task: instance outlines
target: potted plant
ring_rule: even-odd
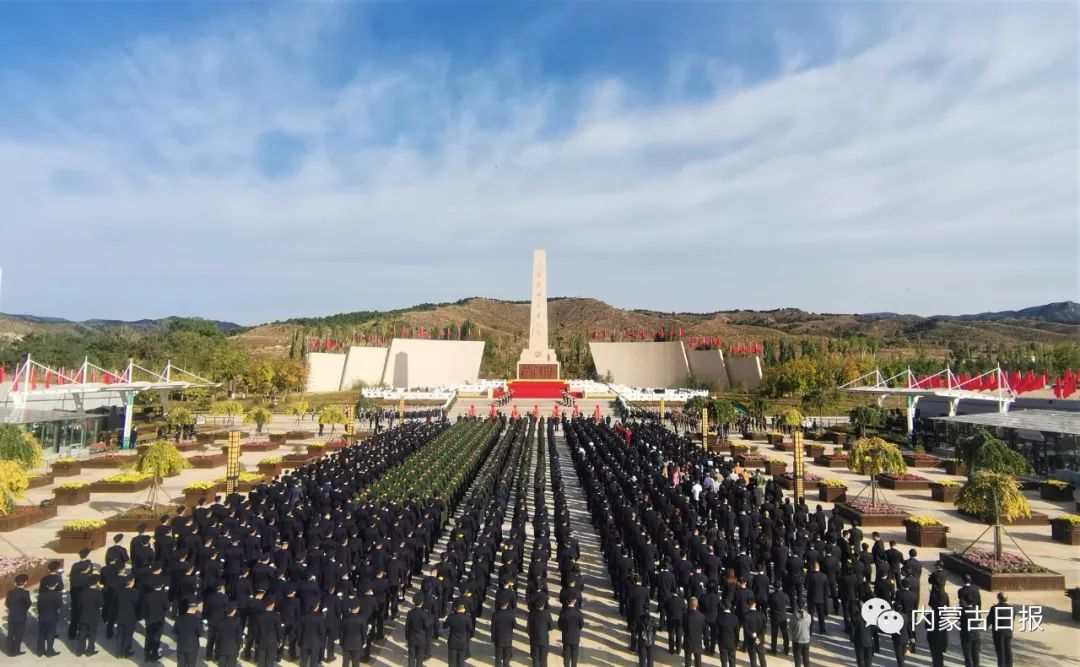
[[[260,460],[257,465],[259,473],[265,477],[272,478],[280,475],[284,467],[284,462],[282,457],[276,456],[274,457],[267,457]]]
[[[105,546],[106,538],[106,524],[105,520],[89,519],[67,521],[61,528],[58,534],[60,540],[56,551],[63,553],[78,553],[84,549],[92,550]]]
[[[1045,500],[1056,501],[1066,501],[1073,500],[1073,496],[1075,489],[1073,485],[1063,481],[1054,479],[1050,479],[1043,482],[1040,487],[1040,497]]]
[[[839,448],[835,448],[831,453],[824,453],[814,458],[814,463],[830,468],[846,468],[848,464],[848,455]]]
[[[939,466],[941,461],[938,457],[921,452],[907,452],[903,454],[904,460],[908,467],[917,468],[930,468]]]
[[[279,446],[286,444],[286,433],[282,432],[273,432],[269,434],[269,442]]]
[[[82,467],[81,462],[73,458],[59,458],[53,460],[51,464],[51,471],[54,477],[63,477],[78,476],[81,472]]]
[[[793,472],[787,472],[773,478],[780,487],[786,490],[792,490],[795,486],[795,478]],[[806,471],[803,476],[804,487],[811,484],[815,484],[821,481],[821,477]]]
[[[303,445],[297,444],[292,447],[291,453],[284,456],[283,459],[286,464],[301,465],[305,464],[310,460],[311,456]]]
[[[50,572],[49,567],[53,559],[36,556],[15,556],[11,557],[0,557],[0,597],[5,597],[15,586],[15,579],[22,574],[28,577],[27,586],[31,587],[36,585],[44,576]],[[55,559],[58,564],[57,568],[62,569],[63,559]]]
[[[950,475],[962,476],[966,476],[968,472],[966,464],[958,458],[947,458],[943,460],[945,472]]]
[[[1080,587],[1074,587],[1066,590],[1066,596],[1071,599],[1071,615],[1073,620],[1080,622]]]
[[[906,541],[919,547],[938,548],[947,548],[947,539],[948,527],[938,519],[927,516],[910,516],[904,522],[906,533]]]
[[[961,489],[961,483],[951,480],[939,480],[930,482],[929,487],[930,487],[932,499],[936,501],[951,503],[955,503]]]
[[[765,473],[771,476],[782,475],[786,472],[787,463],[784,460],[776,458],[768,458],[765,462]]]
[[[86,459],[81,462],[83,469],[103,469],[129,467],[139,456],[135,453],[108,453],[92,456]]]
[[[65,506],[76,505],[89,502],[90,498],[90,487],[89,483],[82,481],[73,481],[61,484],[54,488],[54,502],[58,505]]]
[[[920,490],[928,488],[929,484],[929,480],[923,476],[912,473],[882,473],[877,476],[878,483],[883,487],[892,490]]]
[[[315,442],[313,443],[309,443],[306,448],[308,454],[310,458],[316,458],[320,457],[326,453],[326,447],[325,443],[319,442]]]
[[[47,473],[40,472],[36,473],[28,473],[29,489],[41,488],[53,484],[55,480],[53,474],[50,472]]]
[[[198,469],[206,469],[215,468],[224,465],[227,461],[227,453],[223,451],[212,454],[207,453],[195,455],[187,458],[190,467]]]
[[[150,480],[149,504],[152,506],[157,504],[157,493],[164,478],[176,475],[183,470],[192,466],[182,455],[172,442],[165,440],[157,440],[150,444],[141,454],[132,468],[134,472],[148,476]]]
[[[820,501],[831,502],[842,502],[846,497],[847,486],[842,480],[836,479],[824,479],[818,482],[819,495]]]
[[[768,444],[776,446],[777,445],[782,445],[784,438],[784,434],[779,432],[767,432],[766,437]]]
[[[244,423],[252,423],[256,425],[256,434],[261,434],[263,427],[271,421],[272,417],[272,413],[265,407],[258,406],[253,408],[244,416]]]
[[[153,487],[153,480],[152,475],[130,471],[107,476],[91,483],[90,488],[91,493],[122,493],[135,492]]]
[[[870,476],[871,498],[871,505],[876,504],[878,499],[877,489],[879,476],[883,474],[901,474],[906,472],[906,466],[899,448],[895,445],[877,437],[857,439],[853,444],[848,457],[848,469],[859,474]]]
[[[1052,539],[1059,542],[1071,545],[1075,545],[1080,544],[1080,515],[1072,514],[1063,514],[1051,520],[1052,535]]]
[[[219,485],[218,480],[201,480],[187,485],[183,490],[184,504],[190,507],[196,507],[201,499],[212,500],[218,491]]]

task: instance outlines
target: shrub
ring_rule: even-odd
[[[0,427],[0,459],[14,461],[25,469],[32,469],[42,465],[44,458],[43,452],[40,444],[33,434],[18,426],[3,423]]]
[[[968,471],[972,474],[979,470],[1016,475],[1031,474],[1033,470],[1031,465],[1020,453],[1010,449],[1006,443],[995,437],[987,429],[983,429],[977,434],[959,441],[957,449],[959,456],[967,466]]]
[[[819,482],[819,484],[826,487],[835,488],[844,488],[848,485],[842,480],[831,478],[829,479],[824,479]]]
[[[166,440],[158,440],[141,449],[141,454],[135,462],[132,468],[135,472],[144,473],[155,478],[155,483],[159,483],[165,477],[172,476],[192,466],[173,443]]]
[[[1073,525],[1080,524],[1080,515],[1070,514],[1064,514],[1055,518],[1055,520],[1065,521]]]
[[[956,487],[960,486],[960,483],[952,480],[938,480],[931,483],[944,487]]]
[[[79,532],[87,532],[104,528],[106,524],[105,520],[93,519],[81,519],[66,522],[62,526],[62,531]]]
[[[25,491],[29,488],[29,479],[24,469],[17,462],[6,460],[0,460],[0,515],[7,514],[14,506],[16,500],[24,498]]]
[[[1008,474],[980,470],[971,475],[959,494],[956,505],[959,509],[974,515],[985,521],[993,521],[998,517],[1004,521],[1030,516],[1030,506],[1016,481]]]
[[[68,465],[73,464],[79,462],[76,458],[65,457],[63,458],[57,458],[52,461],[53,464],[59,464]]]
[[[138,472],[125,472],[108,476],[101,479],[100,482],[113,483],[128,483],[139,482],[153,478],[150,474]]]
[[[1059,489],[1064,489],[1069,487],[1070,483],[1060,480],[1051,479],[1053,480],[1046,480],[1043,484]]]
[[[274,465],[278,465],[283,463],[283,458],[279,456],[273,457],[266,457],[258,461],[259,464]]]

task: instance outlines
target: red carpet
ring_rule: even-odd
[[[513,380],[508,383],[508,387],[514,399],[560,399],[564,390],[568,388],[568,383],[563,381]]]

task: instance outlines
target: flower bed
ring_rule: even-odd
[[[900,474],[881,474],[876,477],[878,484],[884,488],[894,490],[921,490],[929,488],[929,480],[922,476],[910,473],[904,473]]]
[[[753,432],[750,437],[751,440],[761,442],[768,442],[768,434],[764,432]]]
[[[1065,586],[1064,576],[1032,563],[1012,554],[1005,554],[1001,561],[995,561],[992,552],[969,550],[962,555],[958,552],[942,552],[939,557],[947,570],[960,575],[969,574],[974,584],[987,590],[1004,591],[1062,590]]]
[[[53,491],[55,504],[62,506],[69,506],[81,504],[89,502],[91,493],[89,482],[69,482],[57,486]]]
[[[951,481],[934,481],[929,484],[932,499],[940,502],[955,503],[962,487],[958,482]]]
[[[285,444],[284,439],[280,442],[276,442],[272,440],[265,440],[261,441],[254,441],[243,443],[241,445],[241,452],[268,452],[276,449]]]
[[[116,468],[128,464],[133,464],[137,457],[135,454],[105,454],[91,457],[81,462],[83,469],[99,469]]]
[[[294,431],[287,431],[285,434],[287,440],[304,440],[312,438],[315,435],[313,431],[301,430],[296,430]]]
[[[162,515],[174,516],[177,506],[173,504],[165,505],[158,504],[154,506],[142,505],[130,508],[106,519],[106,531],[111,532],[136,532],[139,526],[145,524],[148,530],[152,530],[157,525]]]
[[[814,463],[831,469],[834,468],[847,468],[848,463],[848,458],[846,454],[823,454],[814,458]]]
[[[947,535],[949,528],[940,521],[931,517],[919,516],[912,516],[904,521],[906,536],[906,541],[919,547],[938,548],[947,548]]]
[[[317,458],[323,456],[327,451],[326,447],[324,443],[311,443],[313,444],[308,444],[306,448],[307,452],[311,458]]]
[[[794,452],[794,443],[790,441],[782,441],[772,443],[774,449],[779,451],[788,452]]]
[[[1040,485],[1040,497],[1045,500],[1056,501],[1069,501],[1073,500],[1075,488],[1072,484],[1058,480],[1047,480]]]
[[[774,478],[778,485],[782,488],[788,490],[794,489],[794,473],[789,472],[782,475],[776,476]],[[811,473],[804,473],[803,478],[804,484],[804,488],[820,481],[821,477]]]
[[[812,444],[804,441],[804,447],[805,455],[811,459],[815,459],[824,455],[825,453],[825,449],[824,445],[816,444]]]
[[[65,523],[58,533],[59,541],[56,551],[62,553],[78,553],[84,549],[94,550],[105,546],[107,529],[105,520],[78,520]]]
[[[75,459],[65,458],[54,460],[51,465],[50,471],[54,477],[63,477],[76,476],[80,474],[82,469],[82,462]]]
[[[782,475],[786,473],[787,465],[783,460],[777,459],[767,459],[764,466],[766,474],[774,476],[777,475]]]
[[[7,514],[0,516],[0,532],[10,532],[57,516],[57,507],[53,502],[46,505],[18,505],[12,508]]]
[[[1046,480],[1043,478],[1038,476],[1024,475],[1016,475],[1014,479],[1022,491],[1036,490],[1040,490],[1041,486]]]
[[[846,444],[847,440],[848,434],[843,432],[833,432],[831,435],[832,442],[836,445],[842,446]]]
[[[124,493],[140,491],[149,488],[153,482],[153,478],[149,475],[138,473],[123,473],[106,477],[91,484],[89,489],[94,493]]]
[[[25,574],[29,579],[26,585],[29,589],[36,585],[44,576],[49,573],[48,564],[54,560],[58,561],[62,571],[63,559],[49,559],[41,557],[21,556],[14,557],[0,557],[0,597],[6,596],[8,592],[15,588],[15,579],[18,575]]]
[[[55,482],[53,473],[46,473],[44,474],[37,474],[29,476],[29,483],[28,488],[31,489],[40,488],[51,485]]]
[[[297,452],[288,454],[283,457],[283,463],[285,468],[292,468],[304,465],[310,461],[313,457],[305,451],[306,452]]]
[[[215,468],[226,464],[226,455],[223,453],[215,454],[201,454],[189,457],[187,459],[193,468],[203,469]]]
[[[943,459],[944,468],[946,473],[950,475],[966,476],[968,471],[966,465],[958,459],[952,458],[947,459]]]
[[[843,502],[846,498],[847,487],[841,480],[823,480],[818,483],[819,495],[819,499],[826,502]]]
[[[765,466],[766,460],[764,456],[760,454],[753,454],[747,453],[736,457],[736,463],[742,467],[747,468],[762,468]]]
[[[339,451],[345,448],[348,444],[345,436],[344,438],[333,440],[327,441],[325,444],[325,449],[328,451]]]
[[[1051,520],[1052,538],[1055,541],[1071,545],[1075,545],[1080,544],[1080,515],[1069,514],[1065,514]]]
[[[906,511],[901,508],[879,501],[875,506],[869,500],[857,499],[849,499],[844,502],[835,504],[834,509],[842,518],[854,524],[871,527],[894,526],[900,526],[909,515]]]
[[[212,445],[215,441],[215,437],[214,433],[206,432],[200,432],[196,434],[196,443],[199,445]]]
[[[183,500],[185,505],[189,507],[194,507],[198,506],[200,499],[209,502],[213,501],[218,492],[218,485],[213,483],[206,487],[192,485],[183,489]]]
[[[286,433],[282,432],[275,432],[268,434],[269,442],[279,445],[284,445],[287,439],[286,437]]]
[[[782,433],[774,432],[770,432],[766,434],[766,439],[769,444],[773,445],[777,445],[782,444],[784,440],[784,436]]]
[[[935,456],[922,453],[912,452],[914,453],[904,453],[903,458],[907,466],[911,468],[927,468],[938,467],[941,463],[941,459]]]

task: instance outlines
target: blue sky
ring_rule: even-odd
[[[531,247],[547,247],[552,295],[593,296],[619,306],[692,311],[793,306],[817,311],[955,313],[1018,307],[1078,297],[1078,11],[1074,3],[356,3],[146,3],[17,3],[0,6],[0,256],[4,271],[0,310],[85,319],[200,315],[244,323],[479,296],[526,299]]]

